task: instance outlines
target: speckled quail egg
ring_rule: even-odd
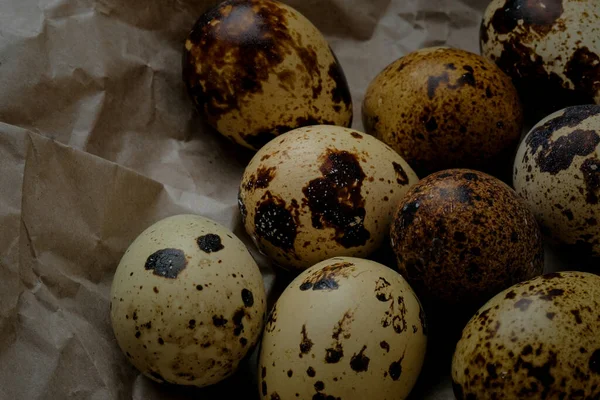
[[[259,366],[259,389],[263,399],[401,399],[406,398],[416,381],[424,360],[427,338],[425,317],[418,299],[406,281],[396,272],[376,262],[348,257],[338,257],[321,262],[300,274],[285,290],[270,313],[262,342]]]
[[[516,283],[541,274],[543,270],[543,250],[541,234],[533,214],[513,190],[498,179],[474,170],[456,169],[438,172],[424,179],[410,189],[400,202],[391,230],[392,246],[396,255],[400,272],[410,283],[420,296],[443,304],[477,308],[498,292]]]
[[[469,399],[595,399],[600,397],[600,276],[578,272],[564,272],[548,274],[516,285],[497,295],[481,308],[464,329],[454,355],[452,370],[456,399],[460,400]]]
[[[177,215],[156,222],[137,237],[124,254],[114,276],[111,295],[111,314],[112,326],[119,346],[136,368],[155,381],[187,385],[204,386],[216,383],[232,374],[249,351],[257,342],[262,330],[266,308],[265,291],[260,271],[244,244],[224,227],[208,219],[193,215]]]
[[[366,256],[382,244],[389,230],[389,225],[396,205],[402,195],[418,179],[408,164],[388,146],[373,137],[342,127],[321,125],[313,127],[300,128],[280,136],[259,151],[247,167],[242,180],[239,195],[240,208],[246,230],[263,252],[283,268],[303,270],[320,261],[336,256]]]
[[[600,256],[600,230],[598,226],[600,218],[600,105],[587,105],[570,107],[555,113],[544,119],[531,130],[520,145],[515,162],[514,179],[514,186],[518,194],[525,199],[544,231],[557,242],[574,247],[573,251],[582,254]]]
[[[190,95],[208,122],[222,134],[235,142],[251,149],[258,149],[277,135],[301,126],[324,124],[350,126],[352,121],[352,102],[347,82],[343,70],[326,40],[313,24],[296,10],[282,3],[270,0],[228,0],[207,12],[198,20],[185,43],[183,66],[183,77]]]
[[[499,67],[511,76],[528,111],[545,115],[568,106],[595,103],[600,103],[600,8],[597,0],[492,0],[486,11],[481,28],[481,46],[483,54],[496,62]]]
[[[510,172],[511,157],[516,149],[522,128],[522,110],[517,93],[509,78],[492,63],[481,56],[463,50],[437,47],[416,51],[397,60],[384,69],[369,85],[363,104],[362,114],[366,132],[379,138],[396,150],[415,170],[421,176],[447,168],[463,167],[480,169],[500,174],[504,167]]]

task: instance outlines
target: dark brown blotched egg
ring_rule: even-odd
[[[321,125],[296,129],[280,136],[258,151],[245,170],[239,191],[239,203],[246,230],[262,252],[284,268],[303,270],[323,260],[336,256],[365,257],[378,248],[386,238],[395,208],[401,197],[418,179],[412,169],[393,149],[371,136],[343,127]]]
[[[512,78],[527,110],[540,118],[567,106],[600,103],[600,8],[597,0],[492,0],[484,15],[480,34],[482,54],[491,59]]]
[[[202,387],[216,383],[233,374],[242,360],[257,343],[261,334],[266,308],[266,298],[263,280],[259,268],[242,242],[224,227],[208,219],[194,215],[177,215],[158,221],[139,235],[124,254],[114,275],[111,291],[111,318],[113,330],[120,348],[136,368],[154,381]]]
[[[585,105],[571,107],[552,114],[538,123],[528,134],[520,145],[515,162],[514,179],[514,186],[518,194],[523,198],[532,210],[544,232],[557,241],[583,257],[600,256],[600,231],[599,227],[600,213],[600,105]]]
[[[418,299],[403,277],[388,267],[368,260],[345,257],[337,257],[320,263],[301,273],[284,291],[269,316],[262,342],[258,375],[261,398],[266,400],[281,399],[405,399],[417,380],[424,360],[427,338],[425,317]]]
[[[600,399],[600,277],[583,272],[563,272],[548,274],[516,285],[497,295],[480,309],[464,329],[454,355],[452,370],[455,395],[458,400],[479,399]]]
[[[282,3],[270,0],[227,0],[204,14],[196,23],[185,43],[183,66],[183,78],[188,90],[198,109],[219,132],[233,141],[251,149],[257,150],[277,135],[302,126],[324,124],[350,126],[352,121],[352,101],[344,73],[332,50],[323,36],[313,24],[296,10]]]
[[[397,60],[384,69],[370,84],[363,103],[362,114],[366,132],[377,137],[395,149],[415,170],[419,176],[449,168],[473,168],[497,174],[509,173],[513,154],[517,147],[522,127],[522,110],[516,90],[507,76],[495,65],[483,57],[463,50],[437,47],[416,51]]]
[[[448,305],[459,305],[470,308],[478,307],[498,292],[514,284],[542,273],[543,267],[543,250],[541,234],[534,216],[519,196],[509,187],[499,180],[481,172],[463,169],[440,171],[424,179],[411,188],[401,201],[391,228],[392,246],[397,257],[399,270],[421,297]]]

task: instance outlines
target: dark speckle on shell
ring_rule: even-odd
[[[301,336],[301,341],[299,346],[300,352],[300,357],[301,359],[303,355],[309,354],[313,346],[313,343],[308,336],[307,332],[306,325],[302,325]]]
[[[268,188],[271,181],[275,178],[277,169],[273,167],[266,168],[262,166],[257,169],[256,174],[251,175],[246,182],[242,184],[245,191],[250,191],[256,189],[264,189]]]
[[[370,359],[364,354],[367,346],[363,346],[359,353],[353,355],[350,362],[350,366],[353,371],[358,372],[364,372],[368,370]]]
[[[390,348],[389,344],[385,341],[381,341],[380,343],[380,347],[389,354]]]
[[[284,251],[293,252],[297,231],[299,225],[298,212],[298,204],[294,202],[288,206],[285,201],[267,191],[261,200],[256,210],[254,220],[255,230],[258,236]]]
[[[596,131],[575,129],[564,135],[552,140],[552,135],[561,128],[573,128],[592,116],[600,114],[600,106],[568,107],[562,115],[554,117],[542,125],[535,128],[527,135],[526,142],[530,154],[535,157],[536,162],[542,172],[554,174],[566,169],[570,166],[575,156],[586,156],[592,153],[600,142],[600,137]]]
[[[233,329],[234,336],[240,336],[240,334],[244,331],[243,318],[246,317],[246,313],[244,309],[245,308],[238,308],[235,312],[232,318],[232,321],[234,325],[234,331]]]
[[[396,174],[398,184],[405,185],[409,183],[409,181],[408,177],[406,173],[400,164],[393,162],[393,166]]]
[[[325,358],[325,362],[329,364],[334,364],[339,362],[344,355],[342,346],[339,343],[336,347],[328,348],[326,350]]]
[[[402,363],[404,358],[404,354],[400,359],[391,363],[388,369],[389,376],[392,380],[396,381],[401,378],[400,377],[402,373]]]
[[[208,235],[201,236],[197,238],[197,243],[200,249],[206,253],[210,253],[217,252],[225,248],[224,247],[219,236],[215,234],[206,234]]]
[[[168,248],[159,250],[149,256],[145,263],[145,270],[152,270],[154,275],[155,275],[170,279],[175,279],[182,270],[186,268],[187,262],[185,254],[182,250],[176,249]]]
[[[428,176],[411,188],[399,206],[391,230],[392,241],[397,257],[399,270],[420,295],[448,304],[459,304],[470,307],[478,307],[489,297],[513,284],[540,274],[543,267],[543,250],[540,231],[533,215],[512,189],[493,177],[476,170],[449,170]]]
[[[222,315],[218,316],[216,315],[212,317],[212,319],[214,326],[219,327],[224,326],[228,321]]]
[[[324,155],[320,170],[323,176],[312,180],[303,189],[304,197],[303,202],[310,209],[312,216],[312,226],[317,229],[334,228],[335,232],[333,239],[345,248],[350,248],[365,245],[371,236],[364,226],[364,220],[366,215],[365,202],[361,191],[363,182],[366,176],[356,155],[349,152],[330,149]]]
[[[252,307],[254,304],[254,298],[253,293],[249,290],[245,288],[241,290],[241,297],[243,302],[246,307]]]
[[[306,277],[299,287],[300,291],[313,290],[324,290],[329,291],[339,289],[339,282],[340,278],[348,278],[349,276],[355,269],[354,264],[347,262],[335,262],[330,265],[325,266],[322,268],[312,272],[309,276]]]

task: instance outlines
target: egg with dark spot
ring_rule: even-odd
[[[313,24],[296,10],[282,3],[270,0],[227,0],[202,15],[193,28],[185,43],[183,62],[183,79],[194,102],[210,124],[229,139],[248,148],[256,150],[278,135],[298,127],[321,124],[350,126],[352,121],[352,102],[347,82],[342,68],[327,41]]]
[[[568,106],[600,103],[600,10],[597,0],[493,0],[485,11],[480,34],[482,54],[491,59],[512,78],[527,110],[540,118]]]
[[[543,230],[554,241],[584,256],[600,256],[600,231],[598,227],[600,216],[600,105],[585,105],[566,108],[549,116],[538,123],[527,135],[520,145],[515,161],[514,170],[514,186],[517,192],[527,203],[535,215]]]
[[[600,277],[583,272],[563,272],[545,275],[518,284],[496,295],[479,310],[464,329],[455,351],[452,366],[452,376],[457,400],[476,399],[595,399],[600,397]]]
[[[454,169],[439,172],[424,179],[410,189],[400,202],[391,230],[391,239],[400,272],[418,293],[435,303],[472,308],[476,309],[493,295],[514,284],[541,274],[543,269],[543,254],[542,237],[534,216],[520,197],[507,185],[493,177],[478,171],[463,169]]]
[[[424,360],[427,341],[425,321],[420,302],[404,278],[392,269],[372,261],[348,257],[337,257],[322,262],[302,272],[285,290],[274,307],[277,318],[265,331],[262,341],[259,363],[259,388],[263,399],[270,400],[274,392],[283,399],[405,399],[417,380]]]
[[[500,174],[510,169],[511,157],[518,144],[522,126],[522,110],[516,90],[508,77],[495,65],[483,57],[463,50],[436,47],[421,50],[408,54],[389,65],[370,83],[363,102],[362,115],[366,132],[379,138],[396,150],[415,170],[420,177],[443,169],[461,167],[478,169]]]
[[[257,153],[245,170],[239,191],[239,204],[245,215],[243,219],[246,230],[262,252],[284,268],[301,270],[332,256],[367,256],[381,245],[388,231],[394,209],[400,198],[418,179],[410,167],[393,149],[371,136],[341,127],[321,125],[296,129],[276,138]]]
[[[137,369],[155,381],[184,385],[205,386],[213,384],[233,374],[241,361],[256,344],[262,331],[266,302],[265,290],[260,270],[243,243],[226,228],[208,219],[193,215],[177,215],[158,221],[139,235],[124,254],[117,268],[112,282],[110,315],[113,329],[118,344],[129,360]]]

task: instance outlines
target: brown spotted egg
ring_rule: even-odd
[[[583,272],[563,272],[548,274],[516,285],[497,295],[481,308],[466,326],[456,348],[452,365],[452,373],[455,395],[458,400],[477,399],[600,399],[600,277]]]
[[[352,121],[352,101],[344,73],[332,50],[323,36],[313,24],[296,10],[282,3],[270,0],[227,0],[207,12],[198,20],[185,43],[183,66],[183,77],[190,95],[208,122],[226,137],[248,148],[257,150],[277,135],[301,126],[324,124],[350,126]]]
[[[402,276],[383,265],[367,260],[345,257],[338,257],[320,263],[301,273],[285,290],[270,313],[262,341],[259,368],[259,389],[263,399],[405,399],[416,382],[424,360],[427,340],[424,314],[416,296]]]
[[[280,136],[261,149],[246,168],[240,187],[239,203],[246,230],[263,252],[282,267],[301,270],[325,259],[340,255],[363,257],[377,249],[384,242],[396,204],[400,198],[418,179],[408,164],[388,146],[371,136],[341,127],[322,125],[297,129]]]
[[[111,322],[118,344],[131,363],[145,375],[156,381],[186,385],[205,386],[216,383],[229,376],[236,370],[240,362],[258,341],[262,330],[266,306],[264,285],[259,268],[242,242],[224,227],[203,217],[192,215],[176,215],[155,223],[138,236],[124,254],[114,275],[111,292]]]
[[[481,28],[481,43],[482,53],[491,59],[512,78],[527,109],[535,114],[548,114],[568,106],[585,104],[600,103],[600,8],[597,0],[492,0],[485,13]]]
[[[533,214],[519,196],[507,185],[495,178],[477,171],[462,169],[440,171],[424,179],[410,189],[400,202],[391,230],[392,246],[396,255],[400,272],[410,283],[419,295],[443,304],[477,308],[496,293],[514,284],[542,273],[544,255],[541,234]]]
[[[495,65],[481,56],[463,50],[437,47],[416,51],[397,60],[384,69],[370,84],[363,103],[363,121],[367,132],[379,138],[396,150],[421,176],[447,168],[462,167],[481,169],[495,173],[510,171],[511,158],[518,143],[522,127],[522,110],[516,90],[507,76]]]
[[[515,161],[514,186],[518,194],[525,199],[544,231],[558,242],[570,246],[576,253],[584,253],[584,256],[600,256],[600,230],[598,226],[600,218],[600,105],[587,105],[570,107],[555,113],[542,120],[530,131],[521,144]]]

